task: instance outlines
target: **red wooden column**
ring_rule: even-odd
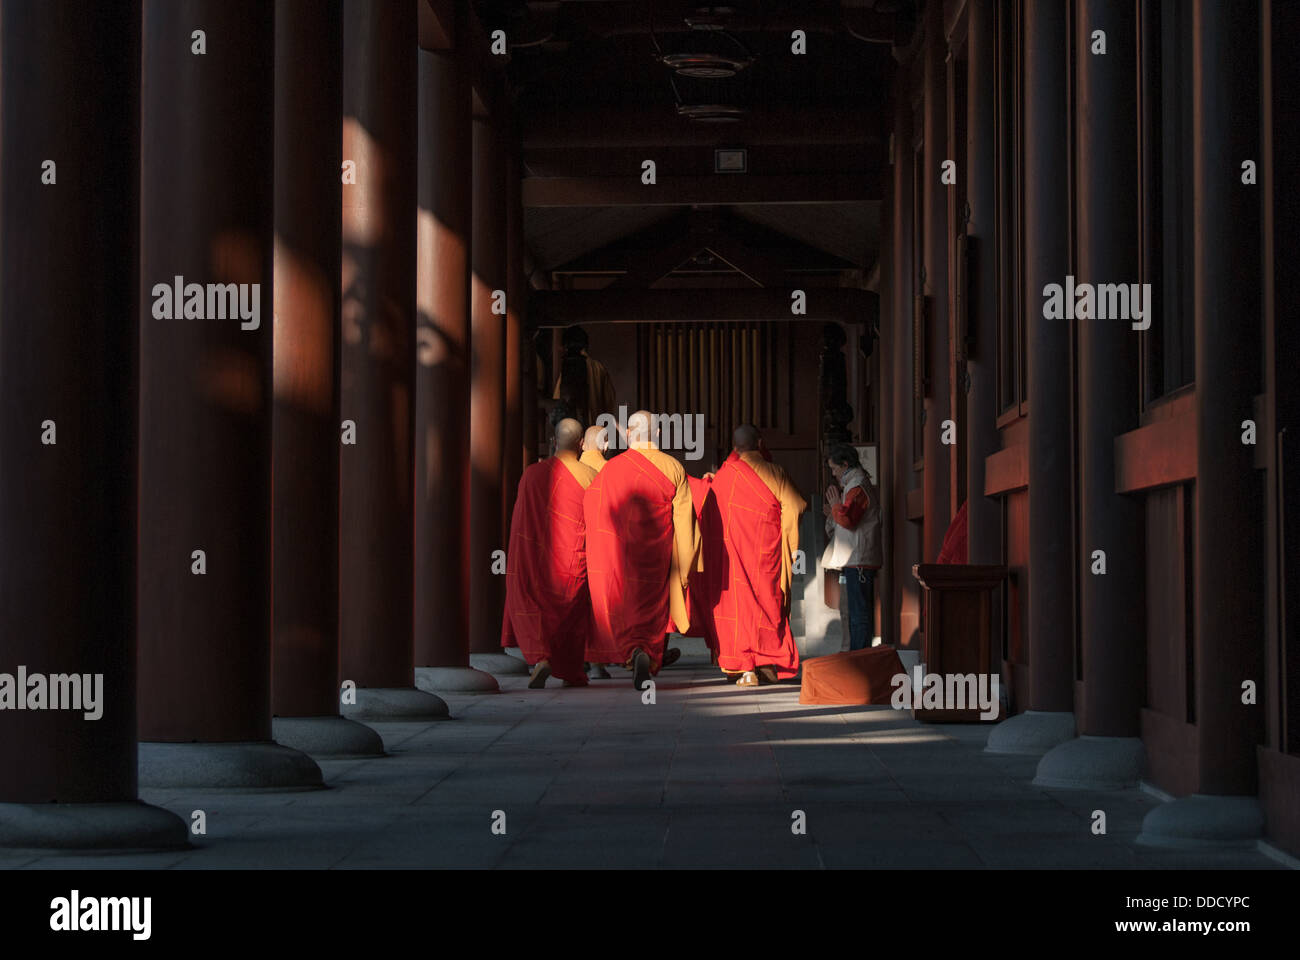
[[[139,703],[140,779],[145,785],[177,787],[297,787],[320,784],[320,771],[307,755],[271,742],[271,502],[273,90],[274,7],[254,0],[147,0],[144,6],[142,106],[140,316]],[[236,315],[207,292],[207,284],[238,284]],[[177,314],[173,295],[177,284],[189,289]],[[206,53],[195,53],[195,30],[201,30]]]
[[[430,691],[493,692],[499,687],[492,675],[469,667],[469,609],[470,563],[465,524],[469,511],[470,362],[471,102],[467,71],[455,51],[419,51],[418,203],[419,207],[417,289],[418,315],[415,384],[415,657],[417,686]]]
[[[948,325],[948,188],[941,183],[942,162],[955,158],[947,142],[947,94],[942,4],[936,3],[926,7],[926,47],[924,55],[925,98],[923,107],[924,149],[921,184],[924,227],[924,291],[927,302],[925,325],[926,368],[929,384],[925,395],[923,437],[924,460],[923,487],[922,561],[935,562],[951,519],[951,446],[942,442],[943,422],[952,416]]]
[[[341,418],[339,412],[341,190],[340,186],[342,91],[342,0],[276,0],[275,80],[274,309],[272,452],[273,462],[273,611],[272,711],[275,740],[318,756],[382,755],[383,742],[371,728],[339,716],[338,637],[338,481]]]
[[[470,545],[470,640],[471,664],[498,675],[528,673],[524,660],[503,653],[500,644],[505,578],[492,567],[504,570],[504,563],[494,559],[494,552],[506,550],[503,522],[503,484],[506,335],[506,316],[499,311],[500,297],[495,291],[506,292],[506,159],[501,132],[491,118],[475,117],[473,123],[471,329],[470,450],[470,507],[464,533]]]
[[[1043,288],[1050,283],[1064,284],[1069,270],[1068,195],[1061,185],[1068,166],[1068,123],[1066,5],[1045,0],[1023,6],[1022,56],[1024,129],[1023,134],[1024,300],[1028,381],[1029,556],[1031,567],[1027,622],[1029,687],[1026,710],[991,730],[986,749],[992,752],[1039,754],[1074,737],[1073,694],[1073,579],[1074,561],[1072,521],[1070,322],[1043,318]]]
[[[1294,375],[1295,357],[1300,356],[1300,324],[1295,323],[1294,304],[1300,301],[1300,278],[1287,258],[1276,256],[1277,251],[1300,249],[1300,223],[1293,215],[1293,200],[1288,175],[1300,158],[1300,130],[1293,122],[1297,71],[1300,67],[1300,7],[1281,0],[1261,2],[1261,81],[1263,161],[1259,167],[1264,209],[1264,389],[1273,437],[1265,443],[1270,488],[1265,497],[1267,552],[1266,588],[1277,601],[1266,621],[1266,667],[1275,697],[1268,705],[1267,744],[1259,749],[1259,796],[1266,820],[1266,835],[1271,843],[1295,855],[1300,849],[1300,803],[1293,773],[1300,762],[1294,751],[1300,737],[1300,626],[1300,444],[1291,438],[1300,437],[1300,383]]]
[[[340,678],[343,685],[356,684],[355,704],[344,690],[342,714],[364,720],[433,719],[447,716],[445,702],[414,687],[413,417],[416,309],[417,139],[417,9],[415,5],[344,0],[343,162],[355,164],[355,182],[342,185],[342,405],[343,429],[340,476]]]
[[[527,301],[520,307],[524,312],[521,336],[521,422],[524,469],[538,459],[538,419],[539,413],[538,372],[541,365],[534,341],[535,330],[529,327],[527,312]],[[525,250],[525,269],[521,287],[521,295],[528,298],[533,288],[528,269],[529,261]]]
[[[997,164],[997,6],[977,3],[970,7],[968,33],[968,145],[965,159],[970,215],[966,230],[972,254],[968,274],[968,322],[976,345],[966,361],[970,384],[966,402],[968,560],[976,564],[1003,563],[1001,510],[997,499],[985,497],[985,459],[1000,449],[997,421],[998,404],[997,383],[998,317],[996,202]]]
[[[1144,758],[1139,714],[1145,699],[1145,576],[1142,501],[1115,492],[1114,438],[1138,426],[1140,334],[1127,319],[1078,319],[1077,326],[1079,540],[1077,569],[1083,673],[1082,696],[1075,710],[1080,737],[1056,746],[1041,761],[1035,782],[1043,786],[1118,789],[1138,784]],[[1138,184],[1139,180],[1137,84],[1136,7],[1124,0],[1077,0],[1074,36],[1076,72],[1075,97],[1077,283],[1126,284],[1140,282]],[[1107,33],[1106,55],[1091,54],[1094,29]],[[1093,573],[1094,550],[1105,553],[1106,573]]]
[[[522,351],[526,347],[523,342],[524,314],[527,304],[527,289],[523,269],[523,212],[521,196],[521,162],[517,148],[509,148],[504,186],[506,202],[506,279],[507,305],[506,328],[504,450],[502,482],[503,486],[503,532],[508,543],[511,519],[519,482],[524,466],[524,451],[522,405],[524,396]]]
[[[0,5],[0,311],[0,646],[3,670],[21,702],[5,703],[0,719],[0,846],[164,848],[186,844],[186,824],[172,813],[136,801],[136,516],[137,170],[139,135],[139,4],[88,7],[73,0],[46,3]],[[32,676],[74,675],[78,696],[45,703],[59,709],[28,709],[30,687],[16,677],[20,669]]]
[[[912,155],[913,131],[912,110],[901,108],[895,111],[891,249],[895,258],[891,347],[893,404],[892,489],[881,493],[894,500],[890,514],[891,573],[893,597],[889,616],[897,618],[896,643],[903,648],[920,650],[920,587],[909,571],[922,560],[922,525],[909,518],[909,493],[919,487],[921,479],[913,466],[924,454],[914,446],[913,345],[913,298],[917,293],[916,278],[918,270],[911,254],[915,227],[912,202],[914,186]]]
[[[887,504],[896,485],[894,461],[896,439],[894,421],[898,390],[893,371],[896,329],[900,312],[896,300],[895,274],[899,257],[891,242],[881,244],[880,261],[880,314],[878,351],[879,399],[879,445],[877,487]],[[884,645],[897,645],[899,641],[895,603],[895,577],[892,570],[895,531],[893,525],[883,514],[880,528],[882,557],[886,562],[877,576],[876,588],[880,613],[880,634]],[[893,238],[893,169],[881,171],[880,235],[884,238]],[[815,604],[805,600],[805,635],[816,629],[810,621]],[[825,569],[818,563],[813,572],[825,584]],[[819,516],[819,500],[810,501],[813,517]]]
[[[1254,396],[1261,391],[1261,188],[1241,183],[1243,161],[1260,156],[1259,5],[1251,2],[1196,2],[1193,11],[1193,175],[1197,460],[1194,569],[1196,766],[1197,792],[1154,809],[1145,817],[1139,843],[1158,845],[1253,845],[1263,833],[1263,816],[1257,796],[1257,748],[1264,740],[1264,701],[1275,694],[1265,684],[1264,644],[1265,590],[1263,481],[1254,464],[1256,447],[1242,443],[1243,421],[1254,418]],[[1243,703],[1243,685],[1251,680],[1256,688],[1256,703]]]

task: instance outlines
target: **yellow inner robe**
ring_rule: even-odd
[[[673,513],[674,546],[672,555],[668,588],[670,612],[677,631],[683,633],[690,629],[687,596],[690,573],[700,564],[702,542],[697,523],[687,475],[681,463],[672,456],[661,451],[651,442],[635,443],[632,448],[642,454],[674,484]]]

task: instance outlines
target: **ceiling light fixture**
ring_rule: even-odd
[[[743,108],[726,104],[678,104],[677,109],[678,116],[692,121],[721,123],[726,122],[738,122],[744,119],[747,111]]]
[[[694,52],[665,54],[660,61],[680,76],[701,79],[723,79],[733,77],[751,64],[752,60],[711,53]]]
[[[751,65],[755,59],[741,41],[725,30],[725,16],[731,12],[730,8],[701,9],[695,16],[685,18],[685,25],[695,34],[687,50],[665,54],[656,35],[653,16],[653,5],[650,11],[650,35],[659,61],[680,76],[701,79],[724,79],[733,77]],[[737,49],[720,49],[719,37],[724,37]]]

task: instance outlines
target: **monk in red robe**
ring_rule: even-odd
[[[725,572],[726,558],[716,500],[712,492],[712,480],[715,473],[709,472],[702,478],[688,477],[701,543],[700,567],[690,580],[689,599],[690,628],[693,634],[704,639],[711,653],[711,662],[717,665],[719,651],[717,634],[713,619],[714,608]]]
[[[689,595],[692,631],[704,638],[711,652],[711,662],[718,665],[719,649],[714,612],[720,598],[722,587],[729,577],[727,556],[724,542],[722,525],[716,499],[712,491],[712,481],[719,469],[715,466],[701,478],[688,477],[702,543],[700,568],[692,579]],[[760,437],[758,450],[764,460],[771,463],[772,456]],[[728,460],[737,460],[738,454],[733,450]]]
[[[590,620],[583,501],[597,472],[579,461],[583,432],[580,422],[566,417],[555,426],[556,454],[528,466],[521,477],[513,515],[507,559],[506,599],[501,646],[518,646],[529,664],[534,666],[528,687],[540,689],[552,673],[569,685],[587,685],[584,656]]]
[[[653,416],[640,410],[627,420],[628,449],[607,463],[587,490],[584,503],[587,533],[587,557],[593,619],[587,658],[592,662],[622,663],[633,670],[635,688],[639,691],[664,662],[666,632],[675,627],[678,633],[689,629],[687,596],[690,574],[696,569],[701,546],[686,472],[679,461],[658,449]]]
[[[719,667],[741,686],[758,686],[761,677],[770,682],[798,674],[799,656],[788,621],[793,558],[799,544],[798,519],[808,504],[783,469],[764,456],[758,431],[753,425],[742,425],[733,433],[734,451],[712,479],[712,495],[716,502],[726,560],[713,618],[719,645]]]
[[[607,461],[604,454],[610,444],[607,429],[599,424],[587,427],[583,442],[580,461],[598,472],[603,468]],[[610,675],[604,664],[598,662],[594,665],[587,661],[586,666],[589,676],[599,679],[610,679]]]

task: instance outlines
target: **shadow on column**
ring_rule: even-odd
[[[273,591],[272,731],[277,741],[317,757],[383,756],[383,741],[372,728],[340,716],[338,586],[339,582],[340,332],[341,186],[342,0],[276,0],[276,95],[273,457]]]
[[[343,161],[355,164],[355,183],[343,184],[342,417],[355,428],[354,441],[342,446],[340,477],[340,679],[355,686],[355,702],[345,693],[342,714],[356,720],[424,721],[448,718],[447,706],[440,698],[415,688],[414,649],[415,555],[414,551],[415,341],[417,322],[417,12],[416,5],[346,1],[344,5]]]
[[[307,755],[271,741],[271,489],[273,209],[274,8],[257,0],[194,0],[188,4],[145,3],[141,159],[141,284],[155,302],[140,304],[140,622],[139,775],[142,784],[168,788],[307,789],[322,787],[320,770]],[[219,283],[237,292],[241,310],[212,309]],[[202,23],[211,55],[194,55],[189,40],[195,23]]]

